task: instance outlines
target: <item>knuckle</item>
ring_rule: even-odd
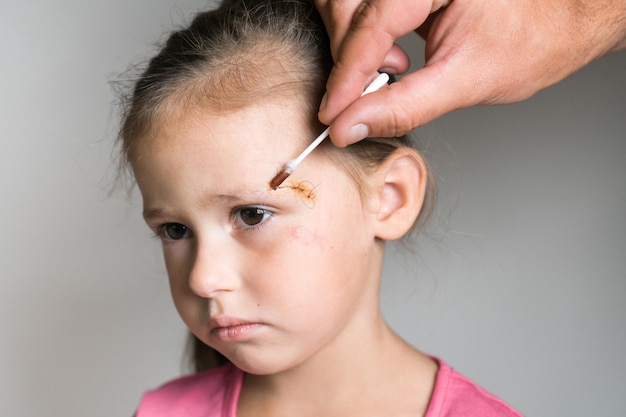
[[[410,133],[414,129],[424,124],[425,120],[424,108],[409,90],[402,90],[400,94],[402,94],[401,99],[398,99],[389,105],[391,109],[393,116],[392,122],[395,129],[395,134],[398,136]]]
[[[417,126],[414,120],[413,115],[404,109],[400,109],[393,112],[392,126],[393,130],[393,136],[400,136],[404,135],[408,133]]]
[[[347,30],[354,36],[367,34],[370,41],[374,43],[376,49],[388,49],[392,46],[395,39],[393,35],[394,30],[385,26],[383,15],[384,11],[378,1],[366,1],[360,3],[354,14],[351,24]]]
[[[371,127],[373,135],[384,137],[398,137],[410,133],[418,125],[414,125],[414,120],[408,112],[403,110],[392,109],[387,116],[382,119],[378,125],[373,124]]]
[[[336,31],[342,39],[352,24],[356,10],[360,4],[360,0],[316,0],[316,5],[325,23],[327,29],[332,38]]]
[[[398,137],[409,133],[414,129],[424,123],[423,115],[420,107],[412,100],[407,101],[407,97],[399,98],[405,96],[408,92],[400,89],[398,85],[392,84],[388,90],[383,101],[378,103],[377,112],[379,116],[374,118],[370,124],[371,132],[373,136],[390,137]]]
[[[374,28],[378,26],[380,14],[380,6],[377,1],[365,0],[359,4],[354,14],[352,25],[356,28]]]

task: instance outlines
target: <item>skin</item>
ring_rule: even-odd
[[[561,80],[606,53],[626,48],[626,3],[622,0],[539,0],[526,1],[486,0],[422,1],[408,0],[315,0],[316,5],[323,17],[330,36],[335,64],[327,84],[327,94],[320,107],[319,117],[323,124],[331,124],[331,138],[336,145],[345,146],[368,136],[395,136],[404,134],[450,111],[474,105],[494,105],[520,101]],[[378,68],[393,73],[403,73],[409,69],[408,56],[392,42],[415,30],[425,39],[425,67],[407,75],[387,89],[359,98],[360,93]]]
[[[264,102],[224,114],[209,107],[168,115],[153,137],[141,139],[130,160],[144,203],[144,216],[149,227],[161,238],[172,296],[180,316],[192,332],[247,373],[238,406],[238,416],[324,416],[424,415],[436,375],[436,364],[395,335],[381,317],[378,301],[384,246],[382,239],[400,237],[417,217],[423,194],[423,178],[416,188],[409,175],[417,171],[405,154],[372,175],[368,185],[382,193],[362,196],[351,178],[320,151],[312,153],[276,192],[268,188],[268,181],[283,162],[298,154],[312,134],[303,117],[305,109],[293,101]],[[212,321],[232,317],[249,324],[211,331]],[[417,198],[400,195],[402,176]],[[248,208],[258,208],[262,215],[249,215]],[[250,219],[260,224],[249,227]]]

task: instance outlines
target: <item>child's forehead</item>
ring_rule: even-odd
[[[268,98],[253,102],[239,108],[226,110],[217,106],[205,106],[197,109],[192,114],[194,121],[204,128],[211,137],[213,132],[221,134],[264,136],[268,139],[279,139],[287,136],[292,140],[306,141],[311,139],[314,128],[310,115],[305,106],[300,101],[282,97]]]
[[[301,123],[301,128],[312,129],[317,120],[316,110],[308,96],[304,92],[304,87],[295,87],[293,83],[285,83],[285,85],[269,85],[262,87],[258,87],[253,91],[231,91],[225,90],[219,94],[214,91],[204,93],[199,91],[190,91],[182,88],[168,97],[157,112],[154,121],[155,128],[161,128],[172,123],[187,123],[207,118],[217,119],[222,118],[251,118],[247,116],[264,114],[265,118],[283,118],[280,120]]]
[[[184,157],[184,160],[194,160],[201,156],[224,161],[245,161],[252,164],[258,164],[266,160],[274,161],[275,170],[297,155],[306,147],[317,130],[313,128],[310,115],[294,100],[282,99],[280,100],[264,100],[236,110],[224,111],[213,106],[205,106],[194,108],[180,108],[159,118],[155,128],[150,134],[141,139],[132,153],[131,161],[148,156],[162,161]],[[269,180],[276,172],[267,173]]]

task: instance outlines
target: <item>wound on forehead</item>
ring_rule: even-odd
[[[307,181],[288,180],[276,189],[279,190],[289,190],[295,193],[304,203],[308,207],[312,208],[315,204],[317,197],[314,188],[315,188],[311,182]]]

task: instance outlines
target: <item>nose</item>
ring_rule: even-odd
[[[222,242],[205,242],[199,241],[196,248],[194,261],[189,276],[189,286],[192,292],[201,297],[206,298],[213,298],[217,293],[231,291],[237,287],[240,280],[238,273],[236,248]]]

